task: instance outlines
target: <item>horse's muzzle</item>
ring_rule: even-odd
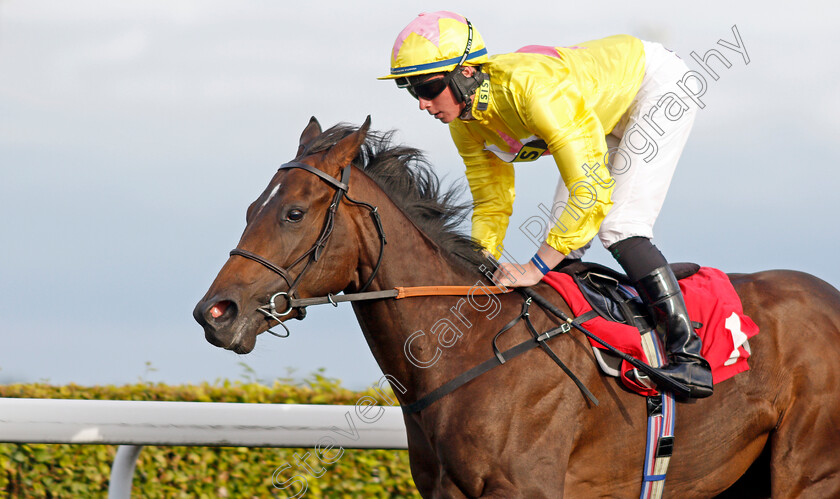
[[[215,346],[235,351],[239,353],[247,353],[253,348],[253,344],[249,346],[245,343],[255,343],[251,341],[245,341],[245,324],[236,324],[240,321],[240,307],[235,299],[213,297],[203,300],[198,303],[193,311],[193,317],[203,327],[207,341]]]

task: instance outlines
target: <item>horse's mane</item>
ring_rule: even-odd
[[[457,201],[464,189],[462,184],[453,184],[445,188],[441,186],[441,180],[420,150],[408,146],[391,144],[394,131],[385,132],[369,131],[360,153],[353,161],[353,165],[365,172],[390,198],[420,230],[433,241],[458,264],[478,272],[478,266],[486,262],[479,244],[459,230],[459,226],[471,209],[471,204]],[[326,150],[343,138],[359,129],[349,124],[340,123],[325,131],[307,145],[307,153],[313,153]]]

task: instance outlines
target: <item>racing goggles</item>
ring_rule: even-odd
[[[396,79],[396,83],[399,88],[406,88],[411,95],[416,99],[432,100],[441,94],[446,88],[449,82],[451,73],[448,73],[439,79],[440,73],[430,76],[423,75],[412,77],[402,77]]]

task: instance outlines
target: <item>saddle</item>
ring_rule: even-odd
[[[644,305],[628,277],[608,267],[596,263],[579,261],[563,267],[559,272],[570,275],[578,285],[585,298],[599,315],[610,321],[635,326],[642,331],[650,330],[656,325],[651,322]],[[672,264],[670,266],[677,279],[681,280],[697,273],[701,268],[698,264],[685,262]]]
[[[663,363],[661,341],[655,332],[655,322],[630,281],[625,275],[599,264],[587,262],[575,262],[547,275],[544,281],[558,290],[577,316],[592,310],[599,316],[582,324],[618,349],[649,364],[656,362]],[[703,342],[703,355],[712,365],[714,382],[717,383],[749,368],[746,361],[750,354],[748,338],[759,332],[757,326],[743,314],[740,299],[725,274],[716,269],[700,266],[694,263],[675,263],[670,267],[681,283],[692,322]],[[619,377],[627,388],[642,395],[651,396],[657,393],[654,383],[642,373],[617,356],[591,342],[600,369],[609,376]],[[651,342],[659,342],[656,349]]]

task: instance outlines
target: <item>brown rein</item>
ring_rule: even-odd
[[[455,285],[457,286],[432,286],[400,287],[379,291],[354,293],[339,295],[329,294],[321,297],[303,298],[288,298],[290,309],[301,308],[313,305],[330,304],[336,307],[338,303],[382,299],[400,299],[416,297],[443,296],[467,296],[471,295],[475,286]],[[483,286],[482,293],[496,295],[510,293],[514,288],[506,288]]]

